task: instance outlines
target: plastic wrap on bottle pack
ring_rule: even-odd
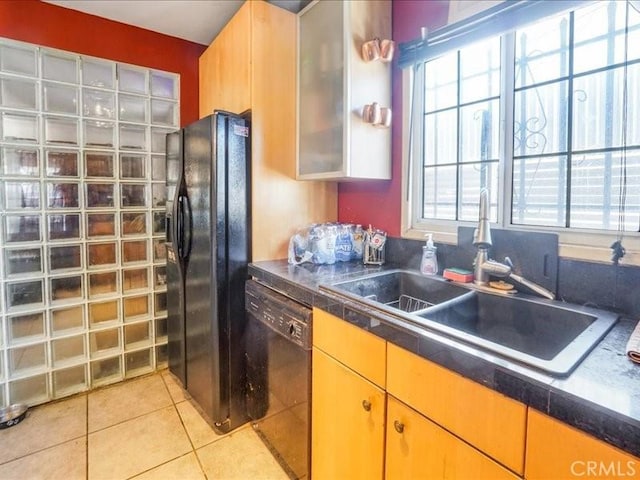
[[[298,230],[290,239],[288,253],[288,263],[293,264],[299,264],[309,262],[316,264],[332,264],[338,261],[348,261],[362,259],[362,227],[350,224],[330,223],[313,224]]]

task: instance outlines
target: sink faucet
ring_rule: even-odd
[[[523,277],[512,272],[513,265],[509,257],[505,257],[505,263],[498,262],[489,258],[489,250],[492,245],[491,232],[489,220],[489,191],[486,189],[482,189],[480,195],[479,218],[478,227],[475,229],[473,237],[473,244],[477,249],[474,265],[474,284],[482,286],[486,286],[489,284],[490,276],[509,278],[526,287],[543,297],[553,300],[556,296],[547,289],[528,280]]]

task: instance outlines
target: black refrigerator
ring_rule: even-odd
[[[225,433],[246,422],[245,394],[244,337],[246,321],[244,303],[244,284],[247,278],[247,264],[250,258],[250,161],[249,118],[221,111],[217,112],[167,136],[167,210],[166,215],[168,334],[169,369],[178,378],[200,408],[200,412],[217,431]]]

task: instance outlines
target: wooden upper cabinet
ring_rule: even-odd
[[[223,110],[235,113],[241,113],[251,108],[251,21],[252,13],[251,9],[254,2],[248,1],[242,6],[199,59],[199,67],[200,91],[199,107],[200,119],[212,113],[214,109]]]
[[[216,110],[226,110],[237,114],[251,110],[252,246],[252,261],[286,258],[289,239],[297,229],[312,223],[337,220],[337,185],[324,182],[296,182],[296,84],[297,41],[296,14],[259,0],[251,0],[245,2],[200,58],[200,116],[204,117]]]

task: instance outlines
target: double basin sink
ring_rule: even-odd
[[[497,293],[447,281],[439,277],[425,277],[416,272],[407,270],[389,270],[327,285],[320,285],[321,289],[401,319],[419,327],[445,335],[506,358],[557,376],[567,376],[614,325],[618,318],[615,314],[601,310],[526,296]]]

